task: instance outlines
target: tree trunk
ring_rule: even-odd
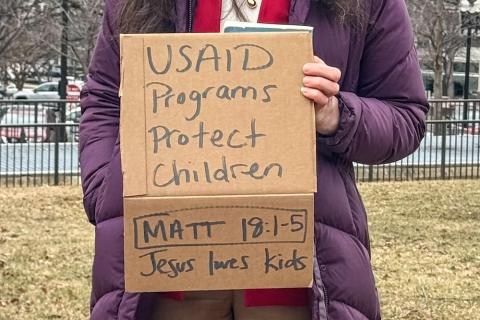
[[[444,57],[443,62],[444,62],[443,66],[443,70],[444,74],[442,84],[442,95],[445,96],[449,96],[450,98],[449,89],[450,85],[452,81],[453,61],[451,60],[449,55],[448,55]]]
[[[15,74],[17,75],[13,81],[13,82],[18,90],[18,91],[22,91],[25,83],[26,75]]]
[[[437,53],[437,54],[434,60],[434,99],[442,99],[443,87],[443,60],[442,55]],[[442,103],[437,102],[437,103],[432,104],[432,108],[430,112],[431,119],[435,120],[439,120],[443,117],[441,115],[442,107]],[[433,125],[432,130],[433,135],[441,135],[441,125]]]
[[[12,81],[15,85],[18,90],[19,91],[23,90],[24,85],[27,77],[26,66],[22,65],[20,65],[13,68],[12,67],[14,79],[11,79]]]

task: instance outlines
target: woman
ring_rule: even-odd
[[[107,0],[103,24],[90,68],[89,78],[82,94],[82,111],[80,140],[84,205],[90,221],[96,225],[96,235],[91,312],[92,319],[106,320],[111,319],[242,319],[380,319],[379,304],[370,262],[370,252],[366,213],[356,186],[352,162],[379,164],[398,160],[413,152],[419,145],[425,130],[425,118],[428,108],[416,55],[411,27],[404,0],[247,0],[230,7],[233,0],[207,0]],[[122,179],[120,165],[118,132],[119,118],[119,33],[218,31],[224,19],[256,20],[261,22],[303,24],[315,27],[314,39],[315,61],[304,66],[304,84],[298,84],[305,96],[315,102],[317,132],[317,168],[318,192],[315,197],[315,235],[316,255],[313,289],[251,290],[231,292],[189,293],[173,295],[156,294],[130,294],[124,292],[123,263]]]

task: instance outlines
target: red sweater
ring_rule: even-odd
[[[305,306],[308,302],[308,290],[304,288],[298,289],[253,289],[245,290],[245,306],[271,306],[275,305],[288,306]],[[194,20],[194,32],[220,32],[220,21],[222,5],[222,0],[198,0]],[[290,6],[290,0],[262,0],[258,21],[262,23],[268,23],[287,24]],[[167,294],[171,297],[177,299],[182,299],[184,295],[180,292],[176,292]]]

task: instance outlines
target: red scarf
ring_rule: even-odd
[[[308,290],[303,288],[298,289],[257,289],[245,290],[245,306],[271,306],[275,305],[288,306],[304,306],[308,304]],[[222,6],[222,0],[198,0],[194,20],[193,32],[220,32],[220,22]],[[266,23],[287,24],[289,18],[290,0],[262,0],[261,6],[258,19],[258,23]],[[170,295],[181,297],[181,293],[170,293]]]

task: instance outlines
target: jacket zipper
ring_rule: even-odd
[[[193,30],[193,0],[189,0],[188,3],[188,31],[190,34]]]
[[[328,292],[327,292],[325,284],[324,285],[323,280],[321,280],[321,285],[323,293],[323,300],[325,307],[325,319],[328,320],[328,309],[329,303]],[[321,278],[323,278],[325,269],[324,270],[324,266],[319,266],[319,273]]]
[[[327,290],[326,289],[324,284],[322,287],[324,295],[324,301],[327,309],[328,309],[329,303]]]
[[[323,278],[326,270],[326,266],[318,264],[318,261],[316,256],[317,240],[315,236],[314,241],[314,248],[315,246],[314,255],[314,259],[316,260],[314,263],[314,274],[319,276],[318,280],[314,275],[314,280],[317,287],[321,287],[321,294],[319,291],[318,293],[320,296],[323,292],[323,296],[317,297],[316,302],[319,314],[319,320],[328,320],[329,316],[328,315],[328,308],[329,304],[328,293],[326,289],[325,284],[323,281]]]

